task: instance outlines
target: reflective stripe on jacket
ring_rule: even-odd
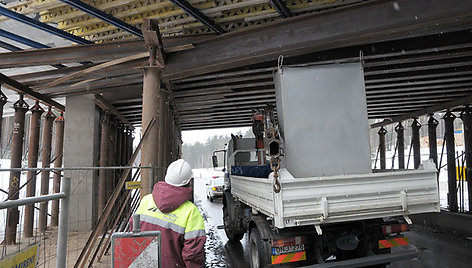
[[[161,231],[161,249],[162,257],[161,257],[163,268],[172,267],[204,267],[205,261],[205,257],[204,246],[206,237],[204,221],[197,207],[191,202],[187,200],[172,212],[166,213],[161,212],[157,207],[151,193],[142,199],[136,213],[140,215],[141,227],[141,231],[152,231],[156,230]]]

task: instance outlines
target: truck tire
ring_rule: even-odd
[[[237,212],[239,212],[235,202],[230,192],[225,192],[223,196],[223,217],[225,233],[229,241],[232,242],[240,241],[243,237],[245,233],[245,229],[236,228],[241,225],[241,219],[237,216],[242,214]]]
[[[267,267],[270,262],[269,249],[266,242],[262,240],[257,228],[252,228],[250,232],[249,244],[250,264],[250,268],[258,268]]]

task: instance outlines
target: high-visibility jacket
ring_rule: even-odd
[[[205,257],[204,246],[206,238],[204,221],[197,207],[186,198],[189,188],[175,187],[164,182],[160,182],[154,186],[153,194],[147,195],[142,199],[138,208],[135,213],[140,215],[141,231],[161,231],[161,260],[163,268],[172,267],[204,267],[205,263]],[[172,207],[179,206],[175,210],[169,211]],[[165,198],[162,202],[154,199],[162,199]],[[160,204],[160,210],[156,204]],[[181,201],[183,202],[178,206]]]

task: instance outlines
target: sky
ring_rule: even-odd
[[[186,144],[193,144],[197,142],[204,143],[208,140],[207,139],[213,136],[226,135],[235,134],[239,131],[243,132],[244,133],[249,129],[251,128],[248,127],[244,127],[240,128],[226,128],[216,129],[202,130],[182,131],[182,139],[185,145]]]

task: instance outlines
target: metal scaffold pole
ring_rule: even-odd
[[[42,141],[42,148],[41,155],[42,167],[49,167],[51,163],[51,150],[52,138],[53,124],[55,117],[49,105],[49,109],[44,119],[44,123]],[[48,202],[44,202],[40,204],[38,226],[40,231],[43,232],[46,230],[47,226],[48,206]],[[47,195],[49,192],[49,182],[50,170],[41,170],[41,189],[40,191],[41,195]]]
[[[421,124],[417,121],[416,117],[411,125],[412,129],[412,137],[413,155],[414,165],[414,169],[416,169],[420,166],[421,162],[420,142],[420,132]]]
[[[67,255],[67,245],[69,225],[69,204],[70,198],[71,178],[64,177],[62,180],[62,192],[67,196],[60,201],[61,203],[59,223],[58,231],[57,254],[56,268],[61,268],[66,267]]]
[[[439,122],[434,117],[432,113],[428,121],[428,132],[429,142],[430,156],[429,158],[433,160],[436,165],[436,168],[438,168],[438,164],[437,143],[437,138],[436,129],[438,125]]]
[[[387,134],[387,130],[383,127],[381,127],[378,133],[379,135],[379,143],[380,161],[380,169],[386,169],[386,146],[385,135]]]
[[[64,135],[64,119],[62,111],[60,116],[56,118],[55,123],[56,121],[55,147],[54,145],[55,150],[54,157],[55,155],[54,167],[58,168],[62,167],[63,157]],[[55,199],[52,203],[52,207],[51,216],[52,214],[51,225],[54,226],[58,226],[59,220],[59,201]],[[55,171],[53,181],[53,193],[57,193],[60,191],[61,177],[61,171]]]
[[[38,161],[39,144],[40,132],[40,126],[41,116],[44,111],[39,104],[39,101],[36,101],[36,104],[30,109],[32,113],[31,118],[29,141],[28,154],[28,168],[36,168]],[[24,228],[24,237],[33,237],[34,213],[34,205],[25,205]],[[29,170],[27,176],[26,197],[30,197],[35,196],[36,190],[36,183],[37,173],[33,170]]]
[[[464,130],[465,151],[466,169],[466,175],[469,205],[468,210],[472,212],[472,154],[472,111],[471,106],[467,105],[464,112],[460,115],[463,122]]]
[[[400,169],[404,169],[405,167],[405,152],[404,133],[404,128],[400,121],[397,126],[396,125],[395,130],[397,134],[397,140],[398,160],[398,168]]]
[[[454,130],[454,121],[456,116],[449,111],[443,117],[445,124],[446,147],[447,155],[447,159],[448,181],[448,200],[449,210],[455,212],[459,211],[458,210],[457,196],[456,175],[455,149]]]
[[[108,143],[110,128],[110,122],[108,114],[105,113],[102,118],[101,123],[101,134],[100,157],[100,167],[104,167],[108,166],[109,160],[109,155],[108,157],[109,149],[109,141]],[[107,183],[108,173],[113,171],[109,171],[104,169],[99,172],[98,196],[98,213],[100,214],[105,206],[107,201],[107,193],[106,195],[107,187]]]
[[[20,93],[18,101],[14,103],[15,114],[14,117],[14,122],[12,136],[11,163],[11,168],[21,168],[23,143],[25,120],[25,114],[28,109],[28,105],[24,101],[23,97]],[[5,239],[6,244],[9,245],[16,243],[17,224],[19,223],[19,212],[18,208],[9,208],[7,212],[7,219]],[[8,196],[9,200],[15,200],[19,198],[20,171],[10,171],[9,194]]]

